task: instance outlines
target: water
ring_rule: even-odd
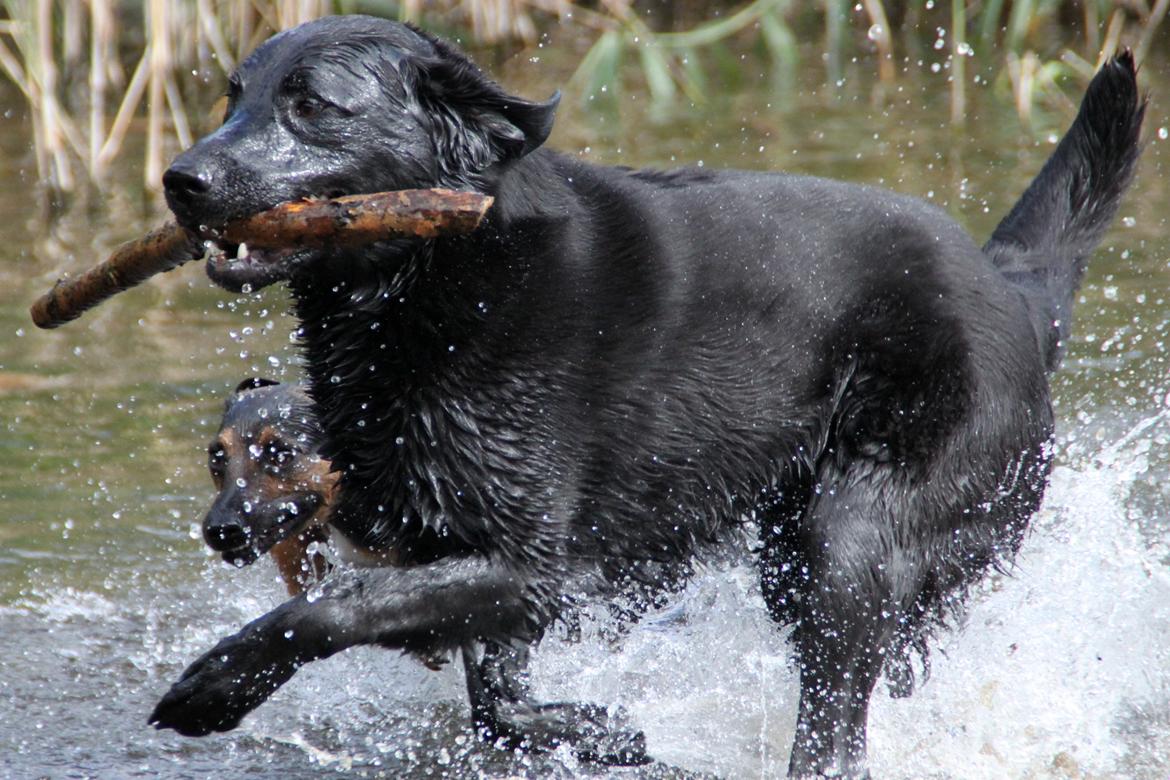
[[[144,215],[140,168],[128,159],[107,205],[69,210],[51,230],[30,206],[31,160],[19,111],[0,121],[0,212],[7,216],[0,232],[0,565],[0,777],[90,777],[573,776],[665,777],[685,773],[767,778],[784,774],[798,691],[785,637],[770,625],[749,569],[704,572],[675,606],[616,642],[604,620],[588,624],[579,644],[553,637],[537,651],[533,676],[542,695],[623,705],[646,732],[657,768],[605,771],[577,765],[569,754],[521,758],[480,745],[469,731],[459,670],[431,671],[385,650],[357,650],[309,667],[231,734],[192,741],[145,727],[145,716],[186,664],[221,636],[280,602],[283,591],[269,562],[235,572],[204,551],[196,526],[212,495],[203,457],[227,391],[246,375],[298,375],[282,289],[236,298],[212,287],[193,266],[126,294],[56,332],[40,333],[27,321],[27,306],[63,268],[78,270],[155,220]],[[872,768],[882,778],[1116,777],[1164,778],[1170,775],[1170,394],[1165,342],[1170,324],[1170,146],[1157,130],[1168,125],[1170,67],[1150,62],[1141,73],[1154,98],[1140,178],[1088,273],[1068,359],[1055,384],[1060,422],[1059,459],[1048,498],[1011,576],[991,578],[974,596],[963,630],[941,636],[929,682],[910,700],[876,696],[870,720]],[[972,91],[973,115],[966,130],[948,126],[944,77],[925,71],[908,78],[885,109],[875,107],[865,80],[850,71],[838,91],[807,89],[786,103],[747,78],[707,106],[656,116],[627,96],[617,113],[577,109],[569,95],[553,144],[598,161],[773,168],[879,183],[939,202],[982,239],[1038,169],[1069,114],[1042,118],[1036,133],[1022,132],[1009,107],[983,86]],[[517,58],[500,70],[504,82],[540,97],[564,81],[569,67]]]

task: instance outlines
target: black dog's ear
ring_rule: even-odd
[[[457,162],[478,166],[522,157],[541,146],[551,133],[560,96],[559,90],[546,102],[533,102],[508,94],[459,51],[440,39],[430,38],[438,55],[417,62],[418,72],[417,90],[422,101],[444,121],[437,131],[449,134],[448,147],[469,154],[470,159]],[[475,152],[485,152],[496,159],[479,159],[486,155]]]
[[[561,94],[558,89],[547,101],[536,103],[517,98],[510,98],[499,110],[504,119],[523,134],[523,142],[518,156],[522,156],[538,148],[545,143],[552,131],[555,120],[555,113],[561,99]]]
[[[233,395],[249,390],[256,389],[261,387],[278,385],[281,382],[265,378],[254,377],[242,380],[233,391]]]

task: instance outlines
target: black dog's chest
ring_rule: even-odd
[[[451,392],[433,387],[415,388],[377,403],[336,398],[329,448],[342,475],[340,505],[335,524],[354,541],[377,549],[394,546],[407,551],[422,545],[415,558],[437,557],[467,550],[518,552],[539,503],[540,486],[547,482],[547,457],[542,459],[537,436],[524,436],[498,399],[468,392]]]

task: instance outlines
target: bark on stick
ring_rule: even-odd
[[[482,194],[438,189],[422,189],[348,196],[335,199],[291,202],[228,224],[217,234],[223,241],[269,249],[300,247],[359,246],[380,240],[408,237],[430,238],[471,232],[480,224],[493,199]],[[29,311],[37,327],[51,329],[79,317],[83,312],[114,295],[139,284],[154,275],[173,269],[204,254],[203,241],[197,234],[171,222],[117,248],[106,261],[75,278],[60,278],[51,290],[36,301]]]

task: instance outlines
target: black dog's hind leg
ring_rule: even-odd
[[[537,634],[542,621],[531,581],[512,567],[475,556],[407,568],[383,567],[338,572],[316,590],[296,596],[223,641],[192,664],[156,707],[149,721],[159,728],[170,728],[192,737],[233,729],[246,714],[265,700],[304,664],[362,644],[421,651],[459,646],[476,637],[529,640]]]
[[[844,475],[820,484],[802,513],[794,515],[790,505],[772,516],[763,536],[763,588],[772,615],[782,622],[796,622],[794,639],[799,659],[801,688],[799,714],[789,772],[792,777],[866,778],[866,730],[869,700],[890,648],[894,646],[899,623],[920,588],[923,566],[897,547],[895,524],[909,518],[893,517],[891,503],[879,493],[884,479],[856,480]]]
[[[483,658],[478,660],[475,643],[465,643],[462,650],[473,723],[478,733],[487,741],[515,749],[548,750],[567,743],[579,759],[613,765],[634,765],[648,763],[644,735],[639,731],[627,729],[623,713],[610,714],[606,708],[595,705],[571,703],[537,703],[532,700],[526,670],[529,652],[526,646],[511,647],[488,641],[483,644]]]

